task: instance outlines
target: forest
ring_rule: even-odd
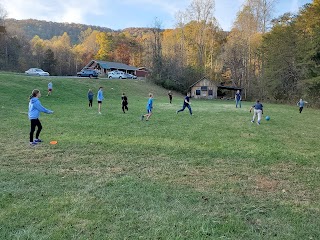
[[[0,70],[7,71],[23,72],[31,67],[39,67],[53,75],[74,75],[86,65],[91,59],[120,62],[139,67],[146,67],[151,70],[150,80],[166,88],[183,92],[187,91],[190,85],[204,76],[208,77],[219,84],[241,87],[243,91],[243,98],[250,100],[259,98],[271,102],[295,103],[299,98],[304,98],[313,106],[320,107],[320,0],[315,0],[311,3],[303,6],[297,14],[287,13],[281,16],[273,16],[273,10],[278,1],[272,0],[247,0],[237,14],[232,29],[228,32],[223,31],[214,16],[215,4],[214,0],[192,0],[189,7],[176,13],[176,23],[173,29],[162,29],[161,20],[156,18],[150,28],[131,28],[115,31],[111,29],[80,24],[57,23],[35,20],[15,20],[6,18],[6,10],[0,6]]]

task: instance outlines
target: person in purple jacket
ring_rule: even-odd
[[[40,111],[48,114],[52,114],[54,112],[52,111],[47,109],[41,105],[39,98],[41,97],[41,93],[38,89],[34,89],[30,97],[29,108],[28,115],[30,122],[31,120],[30,140],[30,145],[35,145],[43,141],[38,138],[42,129],[42,127],[41,123],[39,119],[40,115]],[[33,138],[36,127],[37,127],[36,137],[35,141]]]

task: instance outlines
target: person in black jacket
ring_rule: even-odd
[[[124,94],[126,93],[123,93],[121,98],[122,100],[122,110],[124,114],[126,109],[128,112],[128,100],[126,95]]]

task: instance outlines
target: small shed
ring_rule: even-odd
[[[217,98],[217,85],[211,80],[206,77],[204,77],[190,86],[191,97],[197,99],[213,99]]]

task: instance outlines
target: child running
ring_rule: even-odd
[[[52,111],[47,109],[42,106],[39,100],[40,96],[41,98],[41,94],[38,89],[34,89],[31,96],[30,97],[29,108],[28,115],[30,122],[31,120],[30,140],[30,145],[35,145],[43,141],[38,138],[42,129],[42,126],[40,120],[39,121],[40,112],[43,112],[48,114],[52,114],[54,112]],[[37,126],[36,138],[37,139],[33,140],[34,131]]]
[[[90,88],[87,95],[88,97],[89,103],[89,107],[92,107],[93,98],[94,94]]]
[[[123,93],[121,98],[122,100],[122,110],[124,114],[126,109],[128,112],[128,100],[126,95],[124,94],[126,93]]]
[[[297,104],[298,107],[299,105],[299,113],[301,113],[306,102],[307,103],[309,102],[303,101],[301,98]]]
[[[251,107],[249,111],[250,111],[250,114],[253,108],[254,110],[254,114],[252,119],[251,121],[253,124],[257,115],[258,117],[258,119],[257,124],[260,125],[261,120],[263,112],[263,106],[260,102],[258,99],[255,104]]]
[[[175,113],[179,114],[177,113],[184,111],[186,107],[190,110],[189,111],[190,115],[192,115],[192,110],[190,104],[191,104],[190,101],[190,93],[187,93],[185,98],[184,99],[183,105],[182,109],[179,110]]]
[[[97,95],[98,107],[98,113],[101,114],[101,109],[102,101],[104,100],[103,93],[103,87],[99,87],[99,90]]]
[[[146,121],[148,121],[152,114],[153,102],[153,94],[151,93],[149,93],[149,99],[146,107],[147,111],[147,114],[141,116],[141,120],[145,119],[143,118],[146,117]]]

